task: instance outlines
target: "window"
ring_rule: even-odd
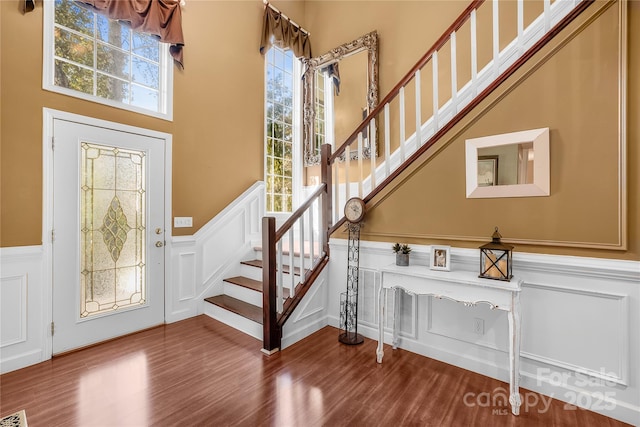
[[[45,1],[45,45],[43,84],[44,89],[170,120],[172,119],[171,97],[172,91],[172,61],[167,44],[159,42],[155,36],[132,31],[126,23],[109,19],[71,0]]]
[[[300,66],[290,49],[285,50],[273,45],[266,54],[265,81],[266,94],[265,111],[265,151],[266,211],[271,212],[292,212],[294,205],[294,191],[297,162],[293,160],[297,158],[298,148],[294,141],[300,140],[296,135],[298,116],[297,111],[300,75]]]

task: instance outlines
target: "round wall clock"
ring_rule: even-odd
[[[344,214],[347,220],[352,223],[356,223],[361,222],[363,218],[365,213],[365,201],[358,197],[354,197],[346,201],[344,209]]]

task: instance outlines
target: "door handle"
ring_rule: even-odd
[[[155,246],[158,247],[163,247],[164,245],[165,244],[161,241],[156,241]]]

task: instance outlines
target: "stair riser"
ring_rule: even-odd
[[[239,275],[247,277],[256,280],[262,281],[262,276],[263,272],[262,268],[241,264],[240,271]],[[291,279],[290,278],[290,274],[283,274],[284,283],[289,284]],[[298,275],[295,276],[296,282],[297,283],[301,281]]]
[[[260,324],[222,308],[213,304],[205,303],[203,312],[208,316],[249,335],[261,341],[263,338],[263,328]]]
[[[262,307],[263,297],[262,293],[253,290],[245,287],[226,282],[223,282],[224,284],[223,292],[224,294],[256,306]]]

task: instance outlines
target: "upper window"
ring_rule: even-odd
[[[170,120],[172,119],[171,97],[172,91],[172,61],[167,44],[159,42],[157,37],[132,31],[126,23],[109,19],[71,0],[45,1],[45,47],[43,85],[45,89]]]

